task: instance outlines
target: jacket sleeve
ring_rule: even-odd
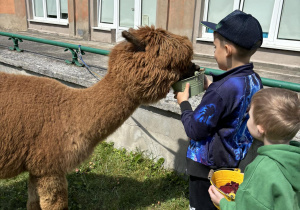
[[[225,200],[227,199],[221,199],[220,204],[221,210],[245,210],[249,209],[260,210],[270,210],[293,209],[297,209],[297,204],[294,191],[291,185],[287,180],[275,163],[272,161],[265,161],[264,164],[255,165],[249,164],[245,172],[245,177],[244,181],[241,185],[237,192],[234,202]],[[255,167],[255,171],[252,173],[247,170],[251,167]],[[264,186],[263,188],[260,186]]]
[[[258,201],[246,191],[240,191],[239,196],[237,196],[235,201],[229,201],[224,198],[225,199],[221,199],[220,204],[220,209],[223,210],[247,210],[251,209],[258,210],[270,210],[270,208],[268,208]]]
[[[219,120],[226,111],[226,108],[223,100],[218,93],[212,90],[213,91],[207,91],[203,97],[198,107],[193,112],[189,102],[185,101],[180,104],[181,110],[182,111],[181,120],[184,126],[185,131],[188,137],[196,141],[200,141],[205,139],[209,136],[213,136],[216,132]]]

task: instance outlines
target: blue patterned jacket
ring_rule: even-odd
[[[250,104],[253,94],[262,88],[262,83],[260,78],[253,70],[253,64],[251,63],[230,70],[220,75],[213,75],[213,82],[206,91],[199,106],[193,112],[189,102],[185,101],[180,104],[182,113],[181,120],[187,135],[191,139],[190,144],[187,150],[187,173],[194,176],[206,178],[210,168],[236,167],[241,159],[244,157],[253,141],[252,137],[249,132],[246,125],[248,118],[247,110]]]

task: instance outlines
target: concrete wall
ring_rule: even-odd
[[[16,29],[20,31],[26,31],[27,29],[26,12],[25,1],[21,0],[5,0],[0,1],[0,29],[10,30],[14,30]]]
[[[193,29],[194,19],[195,5],[195,1],[193,0],[184,0],[180,1],[176,0],[170,0],[169,10],[168,23],[168,30],[176,34],[178,34],[186,36],[191,40],[192,40]]]
[[[170,112],[156,108],[152,106],[147,107],[143,106],[141,108],[137,109],[129,119],[112,135],[108,137],[107,141],[114,142],[115,148],[125,148],[130,151],[143,151],[148,156],[157,160],[162,157],[165,159],[164,167],[175,170],[180,172],[184,172],[186,167],[185,160],[188,143],[188,139],[184,131],[179,114]]]
[[[76,28],[75,35],[79,37],[82,37],[83,39],[88,40],[90,39],[90,34],[89,29],[90,31],[89,13],[90,15],[89,6],[89,0],[75,0],[75,16]]]
[[[168,28],[169,6],[169,1],[165,0],[157,0],[157,8],[156,23],[156,27],[157,27],[161,28],[166,29]]]

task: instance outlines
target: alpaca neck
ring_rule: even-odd
[[[78,119],[80,123],[84,128],[83,132],[88,138],[93,140],[95,144],[104,139],[122,125],[125,120],[132,114],[139,105],[136,103],[126,95],[125,91],[120,89],[118,84],[115,84],[113,79],[110,79],[108,75],[99,82],[93,86],[84,90],[84,96],[81,100],[82,105],[78,104],[82,109],[78,109]]]

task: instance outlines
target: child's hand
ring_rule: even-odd
[[[212,202],[216,204],[218,207],[220,204],[220,200],[225,197],[217,190],[215,186],[211,185],[208,191],[210,195]]]
[[[189,89],[190,85],[188,82],[185,87],[185,88],[184,92],[176,92],[174,98],[176,98],[179,105],[180,104],[182,103],[180,102],[187,101],[189,98]]]

